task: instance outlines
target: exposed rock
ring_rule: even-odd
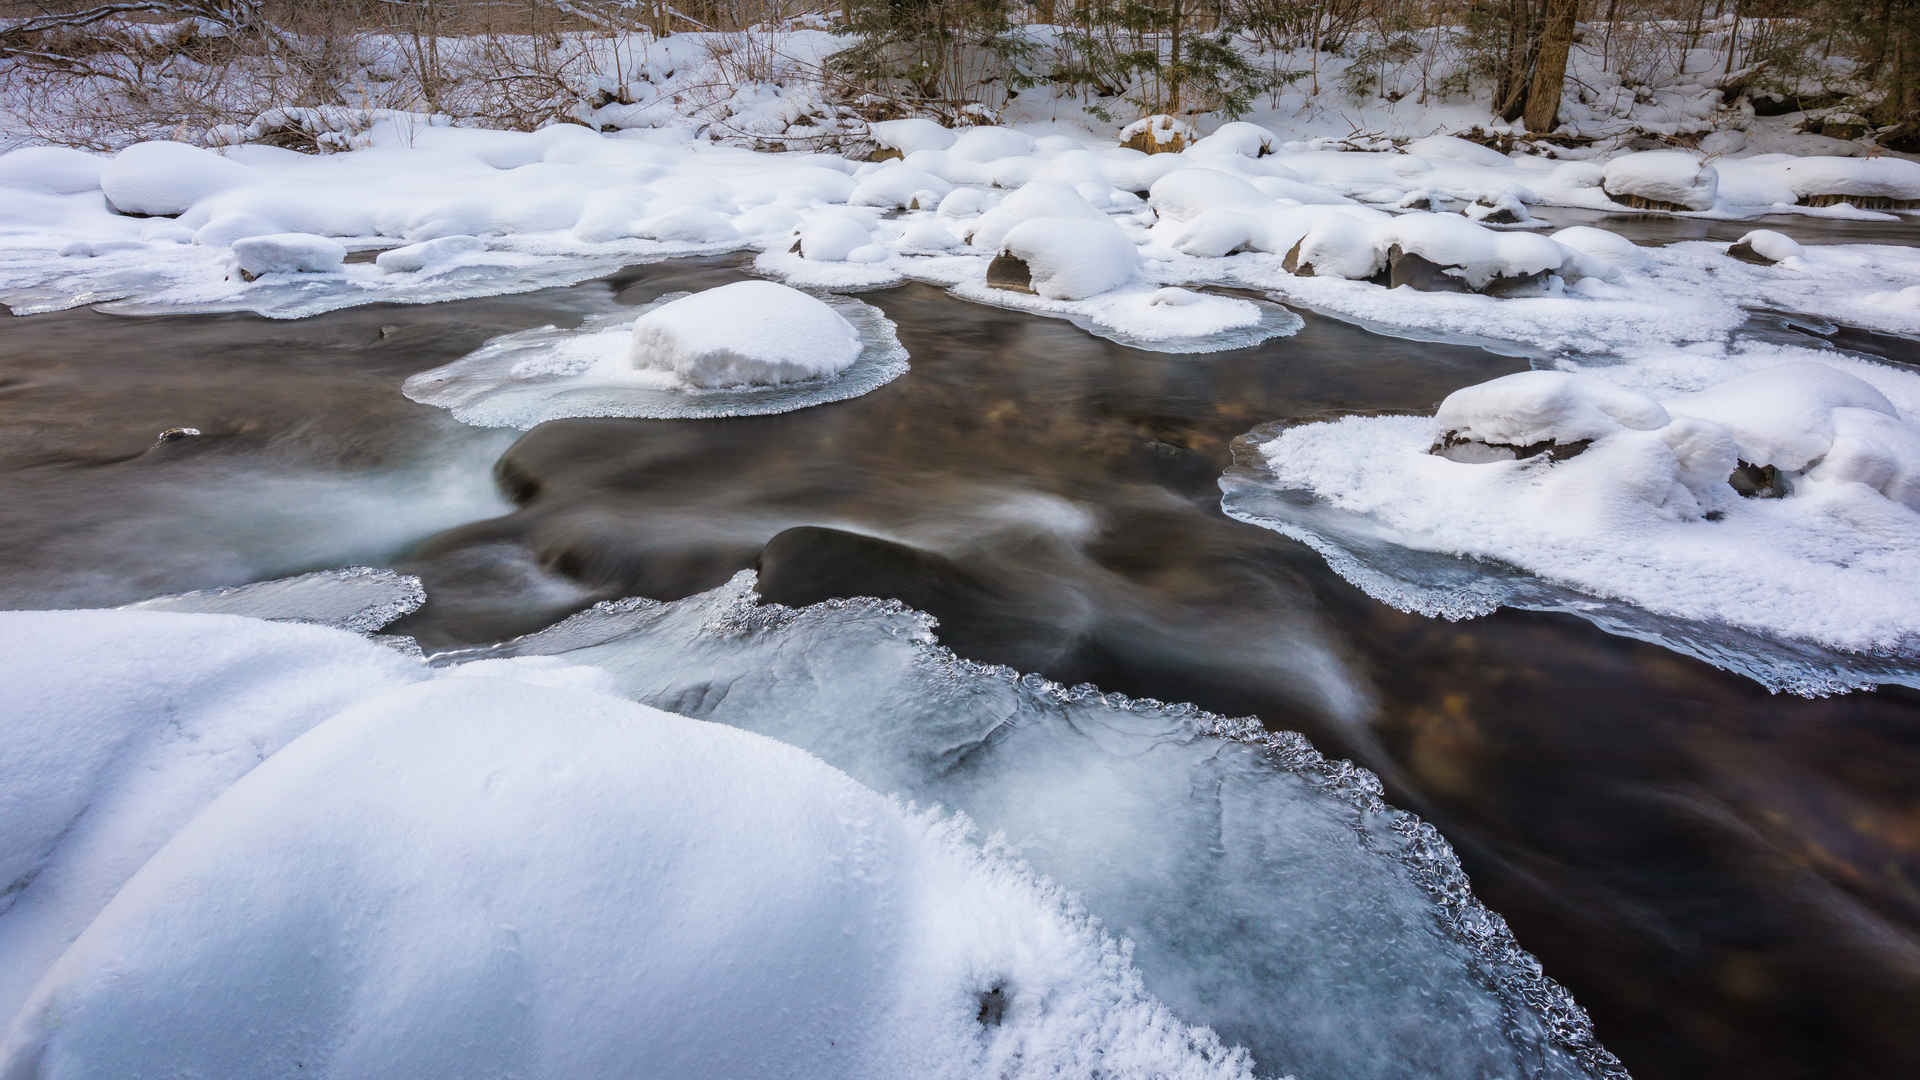
[[[1488,208],[1483,212],[1469,212],[1467,216],[1482,224],[1518,224],[1525,220],[1522,213],[1517,211],[1511,204],[1499,204],[1482,199],[1476,202],[1475,206]]]
[[[1824,207],[1848,204],[1860,209],[1885,210],[1907,210],[1920,209],[1920,200],[1903,199],[1849,194],[1829,193],[1801,196],[1797,201],[1799,206]]]
[[[1403,251],[1397,243],[1388,251],[1388,287],[1393,288],[1407,286],[1419,291],[1438,292],[1469,292],[1473,291],[1463,279],[1456,275],[1445,273],[1450,269],[1416,254]]]
[[[991,261],[986,272],[986,282],[989,287],[1030,294],[1034,294],[1031,269],[1023,260],[1009,253],[1001,252]]]
[[[164,443],[178,441],[201,436],[203,432],[198,428],[182,426],[165,429],[157,436],[157,442]]]
[[[1733,244],[1727,249],[1726,254],[1734,259],[1756,265],[1771,266],[1776,262],[1756,251],[1751,242],[1744,239]]]
[[[1465,437],[1454,431],[1448,431],[1430,447],[1428,453],[1462,463],[1477,464],[1528,459],[1544,455],[1548,461],[1555,462],[1570,459],[1585,451],[1592,443],[1591,438],[1564,443],[1547,440],[1522,445],[1486,442]]]
[[[1774,465],[1758,465],[1740,459],[1729,479],[1729,483],[1741,497],[1770,499],[1784,497],[1790,489],[1786,476]]]

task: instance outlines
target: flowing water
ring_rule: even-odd
[[[1060,321],[963,303],[924,285],[863,294],[896,324],[913,369],[862,398],[778,415],[717,420],[563,420],[522,433],[466,427],[399,394],[405,377],[461,357],[497,335],[749,276],[738,259],[652,265],[572,288],[424,306],[369,306],[288,322],[239,315],[130,318],[80,310],[7,320],[0,335],[1,603],[14,607],[96,606],[355,563],[397,567],[425,581],[427,604],[393,628],[433,651],[486,645],[539,629],[599,601],[638,595],[671,602],[718,588],[751,568],[765,597],[795,606],[862,594],[894,598],[939,619],[938,638],[963,657],[1304,732],[1328,757],[1349,757],[1380,775],[1388,800],[1435,824],[1457,849],[1478,895],[1591,1013],[1600,1039],[1640,1077],[1896,1075],[1920,1071],[1920,786],[1920,695],[1897,689],[1817,701],[1771,696],[1754,683],[1567,616],[1506,611],[1459,625],[1402,614],[1365,598],[1302,545],[1224,517],[1217,484],[1236,438],[1262,423],[1369,411],[1429,411],[1451,390],[1525,367],[1525,361],[1472,348],[1394,339],[1310,314],[1301,334],[1232,353],[1169,355],[1127,350]],[[1263,1036],[1263,1017],[1222,1017],[1221,1030],[1302,1069],[1331,1059]],[[1837,343],[1905,363],[1917,359],[1913,342],[1843,332]],[[1855,240],[1850,226],[1799,227],[1802,239]],[[1777,319],[1762,331],[1816,338]],[[202,435],[156,442],[176,426]]]

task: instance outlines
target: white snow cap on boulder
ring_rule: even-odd
[[[889,208],[907,208],[918,202],[918,209],[932,209],[953,190],[953,185],[941,178],[897,162],[889,162],[860,176],[847,201],[850,205]]]
[[[485,250],[485,242],[478,237],[467,235],[452,235],[391,249],[380,253],[375,257],[376,266],[387,273],[412,273],[440,266],[464,256]]]
[[[1602,186],[1608,195],[1617,199],[1635,197],[1679,206],[1691,210],[1707,210],[1713,206],[1718,191],[1718,174],[1714,168],[1692,153],[1678,150],[1656,150],[1629,154],[1609,160],[1603,168]]]
[[[1047,299],[1077,300],[1112,290],[1135,278],[1140,260],[1135,246],[1112,221],[1104,218],[1043,218],[1024,221],[1007,232],[1000,251],[1023,261],[1031,272],[1031,286],[1035,294]]]
[[[1602,437],[1624,429],[1653,430],[1669,424],[1669,414],[1657,401],[1594,377],[1559,371],[1523,371],[1457,390],[1444,399],[1433,418],[1436,435],[1509,446],[1525,446],[1543,442],[1565,444]]]
[[[1771,465],[1788,472],[1798,472],[1828,453],[1835,441],[1834,412],[1839,409],[1862,409],[1898,419],[1897,411],[1884,395],[1862,379],[1823,364],[1807,362],[1782,365],[1733,378],[1703,391],[1671,399],[1667,406],[1674,412],[1713,421],[1730,430],[1739,446],[1742,459],[1756,465]]]
[[[199,200],[247,182],[251,170],[208,150],[173,141],[152,141],[131,145],[114,156],[101,170],[100,186],[113,207],[124,213],[164,216],[181,214]]]
[[[1454,136],[1434,135],[1412,141],[1404,147],[1405,153],[1418,159],[1505,169],[1513,164],[1505,155],[1487,146]]]
[[[1798,197],[1834,195],[1890,199],[1899,201],[1920,200],[1920,162],[1891,157],[1855,158],[1813,156],[1791,158],[1778,167],[1779,174]]]
[[[869,229],[859,220],[847,213],[830,211],[815,212],[804,220],[794,234],[800,256],[810,261],[845,262],[856,251],[869,244],[871,237]]]
[[[1760,257],[1774,263],[1803,254],[1803,248],[1799,243],[1786,235],[1772,230],[1753,230],[1740,237],[1732,246],[1736,248],[1744,247]]]
[[[904,156],[920,150],[944,150],[952,147],[957,137],[954,131],[926,118],[905,118],[872,123],[869,129],[870,136],[879,146],[894,150]]]
[[[1258,158],[1272,153],[1274,149],[1274,134],[1267,129],[1245,121],[1228,121],[1195,143],[1188,152],[1200,156],[1214,155]]]
[[[1221,209],[1255,209],[1273,206],[1276,200],[1266,195],[1244,178],[1208,168],[1183,168],[1160,177],[1149,188],[1148,203],[1159,217],[1176,221],[1188,221],[1206,211]]]
[[[639,317],[634,326],[630,352],[623,364],[618,358],[603,365],[599,373],[617,378],[632,378],[636,372],[669,372],[691,386],[706,388],[775,384],[836,375],[853,364],[863,347],[857,329],[823,301],[785,285],[763,281],[744,281],[709,289],[660,306]]]
[[[17,149],[0,155],[0,188],[11,188],[57,195],[74,194],[98,189],[104,161],[102,157],[66,147],[36,146]]]
[[[235,265],[243,274],[253,277],[279,273],[324,273],[339,269],[344,262],[347,253],[344,246],[329,237],[299,233],[279,233],[241,238],[232,243]]]
[[[1088,220],[1108,221],[1107,215],[1093,206],[1072,188],[1055,182],[1033,181],[1019,188],[978,218],[968,239],[975,248],[997,252],[1008,232],[1016,225],[1024,221],[1042,218],[1078,218]]]
[[[1020,866],[965,842],[958,826],[912,813],[802,751],[755,734],[657,711],[598,691],[585,670],[507,660],[364,696],[233,783],[139,870],[40,983],[0,1049],[0,1076],[129,1076],[151,1071],[158,1053],[171,1073],[242,1080],[289,1075],[415,1077],[777,1076],[803,1078],[1147,1076],[1203,1080],[1251,1077],[1247,1056],[1182,1023],[1146,991],[1124,953],[1051,887]],[[140,692],[138,681],[112,680],[71,689],[89,697]],[[997,999],[993,1024],[978,1018]]]

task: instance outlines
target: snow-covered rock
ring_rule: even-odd
[[[243,277],[249,280],[270,274],[331,272],[341,268],[347,253],[345,247],[331,238],[301,233],[280,233],[245,237],[232,242],[234,265]]]
[[[1482,291],[1497,283],[1531,279],[1560,269],[1567,259],[1567,250],[1548,238],[1531,233],[1494,231],[1455,215],[1415,212],[1388,219],[1376,229],[1376,244],[1385,246],[1392,284],[1412,284],[1418,287],[1432,287],[1440,282],[1425,280],[1432,274],[1423,274],[1405,256],[1414,256],[1427,271],[1437,267],[1440,277],[1459,281],[1467,290]]]
[[[1032,218],[1009,229],[1001,243],[1001,257],[1010,256],[1024,264],[1030,277],[1030,289],[1045,299],[1078,300],[1115,289],[1136,277],[1139,261],[1135,246],[1111,220],[1076,218]]]
[[[154,141],[135,144],[117,153],[101,168],[100,185],[111,205],[122,213],[161,216],[179,215],[200,200],[249,181],[251,170],[208,150],[176,142]]]
[[[1778,173],[1801,202],[1818,203],[1824,197],[1885,200],[1902,204],[1920,201],[1920,162],[1891,157],[1853,158],[1812,156],[1787,159],[1778,166]]]
[[[977,249],[997,251],[1008,231],[1021,222],[1042,218],[1077,218],[1092,221],[1105,221],[1108,217],[1070,187],[1047,181],[1034,181],[1020,187],[978,218],[968,236],[969,242]]]
[[[799,290],[772,282],[745,281],[709,289],[663,305],[641,316],[633,326],[631,350],[625,361],[608,364],[602,373],[614,377],[649,371],[667,372],[690,386],[708,388],[775,384],[833,376],[851,366],[862,350],[859,332],[827,304]]]
[[[1564,445],[1593,440],[1625,429],[1650,430],[1664,426],[1671,420],[1666,410],[1648,397],[1590,376],[1539,370],[1516,373],[1456,391],[1444,399],[1434,415],[1434,427],[1441,442],[1470,441],[1491,445],[1518,447],[1547,443]]]
[[[1426,161],[1445,162],[1489,168],[1504,168],[1512,164],[1506,156],[1488,146],[1453,136],[1434,135],[1410,141],[1403,149],[1407,155]]]
[[[1669,400],[1670,411],[1712,421],[1728,429],[1738,444],[1741,458],[1756,465],[1770,465],[1790,473],[1801,471],[1827,453],[1835,441],[1834,412],[1843,408],[1860,409],[1897,417],[1897,410],[1880,391],[1861,379],[1824,364],[1807,362],[1776,366],[1729,380],[1705,390]]]
[[[0,187],[57,195],[73,194],[99,189],[104,158],[72,148],[35,146],[16,149],[0,155]]]
[[[1770,230],[1754,230],[1745,234],[1729,247],[1728,254],[1743,261],[1765,265],[1769,265],[1800,255],[1803,249],[1800,244],[1784,234]]]
[[[378,268],[389,273],[414,273],[442,266],[466,256],[485,250],[485,242],[477,236],[455,234],[391,249],[375,255],[375,263]]]
[[[850,205],[890,208],[932,209],[953,190],[953,185],[935,175],[898,163],[890,162],[861,176],[847,200]]]
[[[977,126],[960,130],[948,150],[955,159],[971,162],[988,162],[1033,153],[1036,144],[1033,137],[1006,127],[990,126]]]
[[[1275,143],[1273,133],[1267,129],[1245,121],[1231,121],[1222,124],[1211,133],[1195,142],[1189,149],[1190,154],[1197,157],[1215,155],[1231,157],[1260,158],[1272,155]]]
[[[796,231],[792,246],[795,253],[808,260],[823,262],[845,262],[857,250],[868,244],[872,234],[862,221],[844,212],[820,211],[807,217]]]
[[[955,132],[931,120],[923,118],[906,118],[872,123],[869,136],[880,146],[895,151],[903,156],[922,150],[944,150],[952,147],[957,137]]]
[[[1272,206],[1275,200],[1241,177],[1213,169],[1199,168],[1181,168],[1157,179],[1149,189],[1148,203],[1160,218],[1185,222],[1206,211],[1220,209],[1253,209]]]
[[[1653,209],[1707,210],[1713,206],[1718,187],[1717,171],[1694,154],[1678,150],[1657,150],[1629,154],[1611,159],[1604,165],[1602,185],[1608,195],[1618,201]]]
[[[1153,114],[1130,123],[1121,128],[1118,138],[1121,146],[1147,154],[1180,153],[1198,141],[1198,133],[1191,125],[1180,119],[1167,114]]]

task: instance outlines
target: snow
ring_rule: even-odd
[[[1104,221],[1107,216],[1070,187],[1050,181],[1034,181],[1025,184],[979,216],[968,238],[973,247],[990,252],[998,250],[1009,231],[1016,225],[1029,220],[1045,218],[1061,219],[1076,218],[1091,221]]]
[[[671,294],[636,312],[608,301],[576,328],[543,327],[500,335],[458,360],[408,378],[401,388],[410,399],[448,409],[457,420],[478,426],[529,428],[549,420],[573,417],[707,418],[778,413],[860,396],[907,372],[907,357],[890,321],[873,306],[843,296],[821,300],[779,284],[750,280],[695,294]]]
[[[1802,254],[1803,249],[1799,243],[1779,232],[1770,230],[1753,230],[1741,236],[1735,243],[1736,247],[1744,245],[1760,256],[1773,262],[1779,262]]]
[[[103,161],[99,156],[64,147],[24,147],[0,155],[0,187],[52,195],[67,195],[94,191],[100,189]]]
[[[1356,417],[1273,432],[1223,482],[1229,514],[1299,537],[1324,552],[1333,567],[1378,598],[1405,609],[1454,618],[1483,614],[1502,604],[1573,611],[1614,630],[1656,640],[1782,689],[1818,695],[1886,681],[1920,684],[1920,588],[1905,569],[1920,552],[1915,476],[1920,474],[1920,426],[1856,371],[1871,373],[1914,403],[1912,376],[1853,360],[1848,370],[1816,361],[1769,365],[1691,392],[1649,395],[1621,385],[1634,368],[1525,372],[1455,392],[1433,417]],[[1737,461],[1780,469],[1785,496],[1742,498],[1728,481]],[[1550,439],[1559,451],[1515,457]],[[1289,501],[1290,490],[1315,496],[1309,505]]]
[[[46,972],[0,1048],[0,1071],[117,1075],[146,1068],[163,1045],[170,1068],[231,1077],[319,1074],[441,1076],[724,1072],[800,1076],[1251,1076],[1247,1056],[1180,1022],[1144,989],[1126,954],[1068,896],[1000,851],[970,841],[965,821],[920,813],[872,792],[799,749],[611,697],[605,674],[542,660],[493,660],[440,674],[342,633],[211,616],[87,612],[6,614],[8,685],[28,687],[4,762],[15,849],[55,855],[0,919],[8,930],[26,927],[52,869],[86,869],[125,886],[85,893],[99,913],[50,967],[44,949],[10,950],[9,978]],[[979,1021],[983,996],[998,988],[1005,1008],[998,1024]],[[75,657],[106,658],[113,672],[72,667]]]
[[[685,385],[709,389],[753,385],[768,385],[835,376],[853,364],[862,349],[859,331],[827,304],[794,288],[770,282],[744,281],[709,289],[659,306],[641,316],[634,324],[628,362],[603,365],[598,372],[615,380],[633,373],[668,372]]]
[[[445,266],[465,256],[485,250],[485,242],[476,236],[456,234],[389,249],[376,255],[374,264],[387,273],[416,273]]]
[[[1193,144],[1190,150],[1195,157],[1204,157],[1213,155],[1258,158],[1272,153],[1275,145],[1275,135],[1266,128],[1243,121],[1230,121],[1220,125],[1207,135]]]
[[[1165,174],[1149,187],[1148,202],[1158,216],[1180,222],[1189,221],[1206,211],[1225,209],[1248,209],[1272,206],[1274,200],[1245,179],[1213,169],[1184,168]]]
[[[276,625],[226,616],[138,612],[0,613],[0,656],[4,656],[6,723],[0,741],[0,872],[9,887],[0,902],[0,1014],[12,1018],[39,977],[167,838],[260,761],[361,695],[424,678],[424,673],[400,654],[349,634],[308,626]]]
[[[1119,140],[1123,145],[1145,140],[1156,146],[1162,147],[1177,143],[1176,149],[1192,145],[1198,138],[1198,133],[1191,125],[1180,119],[1166,114],[1154,114],[1123,126],[1119,132]]]
[[[825,262],[846,262],[855,251],[867,245],[872,236],[864,221],[843,213],[820,211],[809,216],[795,233],[801,257],[810,261]]]
[[[255,278],[269,274],[322,273],[337,270],[344,262],[347,252],[343,245],[326,237],[297,233],[278,233],[262,236],[250,236],[232,241],[235,266],[243,273]]]
[[[1001,243],[1002,252],[1018,258],[1029,267],[1033,291],[1044,299],[1079,300],[1117,288],[1136,277],[1139,261],[1134,245],[1116,225],[1103,218],[1037,218],[1025,220],[1008,231]]]
[[[250,171],[210,151],[176,142],[155,141],[135,144],[114,155],[100,170],[100,187],[113,207],[123,213],[151,215],[178,215],[210,195],[250,182]]]
[[[1812,156],[1787,159],[1778,164],[1778,174],[1796,196],[1837,195],[1884,198],[1896,200],[1920,200],[1920,162],[1890,157],[1854,158]]]
[[[1691,210],[1709,210],[1714,204],[1718,183],[1718,174],[1715,168],[1691,153],[1675,150],[1656,150],[1629,154],[1611,159],[1604,166],[1602,184],[1607,194],[1616,198],[1634,196],[1679,206]]]
[[[880,146],[894,150],[904,155],[923,150],[944,150],[950,148],[956,140],[956,133],[931,120],[920,118],[906,118],[873,123],[869,129],[872,139]]]
[[[1434,416],[1434,428],[1443,434],[1481,442],[1520,446],[1543,442],[1566,444],[1599,438],[1626,430],[1652,430],[1666,426],[1671,420],[1664,408],[1645,396],[1594,378],[1557,371],[1525,371],[1453,392],[1440,404]]]
[[[1458,268],[1460,278],[1477,290],[1499,278],[1521,277],[1559,269],[1566,260],[1567,251],[1549,238],[1530,233],[1494,231],[1457,215],[1415,212],[1391,218],[1378,227],[1376,244],[1395,246],[1447,268]]]
[[[932,209],[952,191],[952,185],[941,178],[896,162],[889,162],[861,176],[847,201],[850,205],[895,208]]]

